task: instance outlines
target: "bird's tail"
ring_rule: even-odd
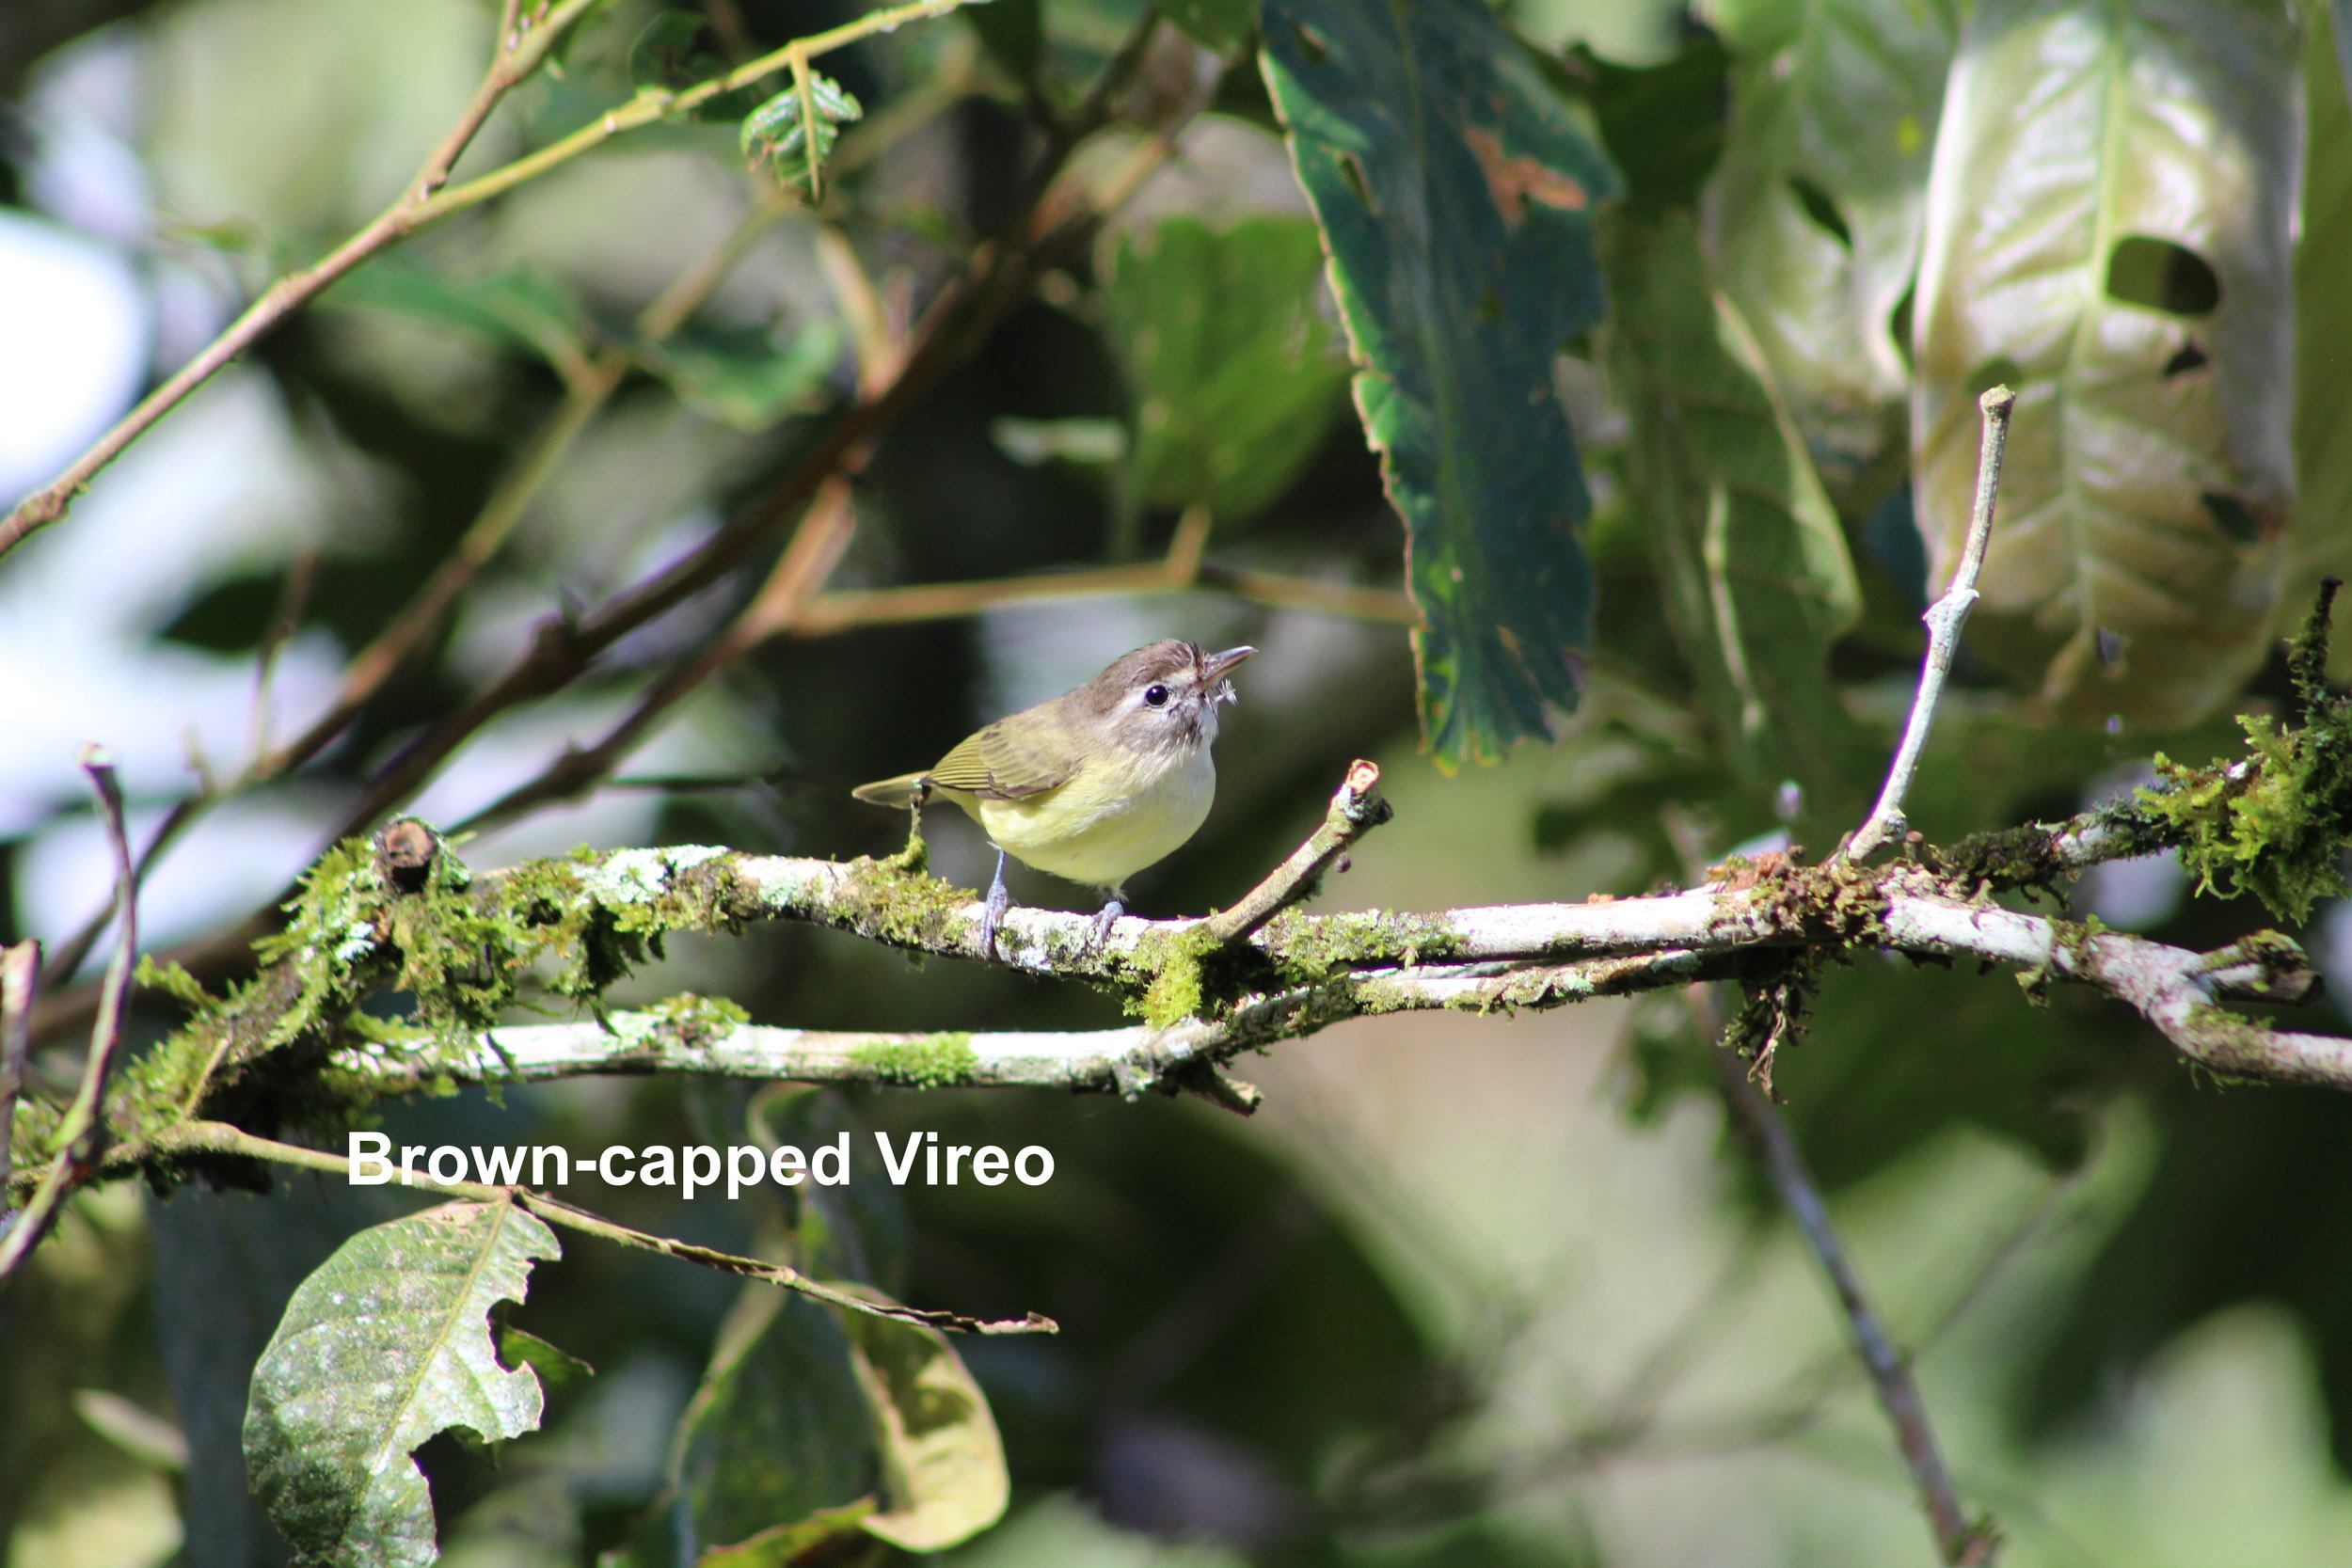
[[[875,782],[856,787],[851,793],[855,799],[879,805],[911,810],[921,804],[930,792],[930,782],[926,773],[914,772]]]

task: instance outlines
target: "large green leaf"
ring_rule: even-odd
[[[380,309],[430,325],[535,351],[560,369],[580,364],[586,357],[586,312],[563,284],[537,270],[515,269],[469,277],[439,273],[403,254],[396,253],[374,260],[339,282],[327,297],[336,306]]]
[[[1979,440],[1976,393],[1996,379],[2019,388],[2001,503],[1969,637],[1980,653],[2039,694],[2049,717],[2081,721],[2119,715],[2139,725],[2186,722],[2229,698],[2263,656],[2293,497],[2291,240],[2302,146],[2296,29],[2280,0],[1983,0],[1969,17],[1939,130],[1919,284],[1914,433],[1918,515],[1939,583],[1947,577],[1967,526]]]
[[[1407,7],[1329,0],[1269,0],[1263,12],[1264,74],[1330,257],[1329,272],[1359,369],[1355,397],[1409,540],[1408,584],[1425,623],[1415,634],[1424,736],[1441,761],[1495,755],[1515,739],[1549,734],[1549,709],[1575,704],[1577,657],[1590,643],[1591,575],[1577,533],[1590,504],[1566,418],[1552,389],[1553,356],[1602,312],[1589,208],[1616,194],[1617,179],[1542,75],[1478,0],[1418,0]]]
[[[2309,608],[2317,580],[2322,575],[2352,576],[2352,289],[2344,286],[2352,249],[2352,108],[2347,108],[2347,87],[2352,85],[2352,0],[2338,0],[2330,16],[2313,12],[2305,49],[2304,74],[2310,144],[2301,211],[2302,230],[2296,261],[2296,451],[2300,506],[2291,546],[2294,563],[2278,619],[2288,626]],[[2339,679],[2352,678],[2352,638],[2338,638],[2333,646],[2331,672]]]
[[[1713,190],[1709,235],[1724,289],[1745,315],[1801,425],[1827,465],[1858,472],[1902,448],[1910,372],[1894,318],[1915,271],[1930,161],[1956,25],[1951,0],[1718,0],[1706,10],[1736,56],[1730,134]]]
[[[1001,1439],[985,1396],[944,1334],[923,1325],[845,1310],[838,1316],[854,1347],[853,1365],[869,1402],[891,1507],[861,1521],[866,1532],[911,1552],[939,1551],[955,1544],[997,1522],[1009,1500],[1009,1479]]]
[[[748,1285],[721,1334],[707,1370],[679,1427],[672,1468],[688,1535],[699,1550],[730,1546],[854,1504],[874,1491],[877,1476],[862,1386],[852,1370],[850,1343],[833,1311],[794,1293],[757,1281]]]
[[[1106,331],[1135,401],[1134,483],[1142,500],[1162,507],[1206,506],[1221,520],[1247,518],[1279,498],[1311,459],[1337,412],[1348,373],[1337,333],[1318,310],[1323,258],[1313,223],[1302,217],[1265,214],[1216,229],[1192,216],[1174,216],[1120,237],[1103,293]]]
[[[1600,246],[1614,309],[1604,337],[1612,386],[1631,424],[1624,471],[1657,559],[1670,621],[1717,728],[1752,777],[1798,779],[1814,809],[1849,819],[1845,796],[1868,770],[1863,736],[1839,703],[1825,665],[1830,643],[1859,613],[1859,591],[1838,520],[1738,309],[1710,288],[1693,214],[1680,208],[1631,208],[1609,214]]]
[[[302,1560],[352,1568],[430,1564],[437,1557],[434,1514],[425,1479],[408,1455],[444,1429],[462,1428],[493,1442],[535,1430],[543,1408],[541,1387],[530,1370],[503,1368],[495,1355],[488,1313],[499,1301],[523,1299],[532,1260],[561,1257],[557,1240],[542,1222],[510,1204],[456,1202],[363,1231],[348,1241],[298,1288],[254,1372],[244,1439],[251,1485]]]

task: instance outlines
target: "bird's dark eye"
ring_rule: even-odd
[[[1169,692],[1166,686],[1156,683],[1148,687],[1143,693],[1143,701],[1149,705],[1155,707],[1164,706],[1168,700]]]

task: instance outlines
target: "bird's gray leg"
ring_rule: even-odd
[[[984,958],[1001,960],[1003,957],[997,946],[997,935],[1010,901],[1005,879],[1006,852],[1000,847],[994,875],[984,902],[981,933],[982,955]]]
[[[1106,900],[1089,927],[1086,946],[1087,952],[1097,952],[1105,947],[1115,922],[1124,914],[1123,902],[1123,888],[1104,889]]]

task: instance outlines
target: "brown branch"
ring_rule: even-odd
[[[13,1174],[13,1135],[18,1101],[25,1082],[31,1041],[32,1008],[40,967],[41,949],[39,942],[29,939],[0,949],[0,1193],[4,1193]]]
[[[1782,1205],[1796,1222],[1838,1302],[1860,1359],[1897,1438],[1899,1449],[1918,1491],[1942,1561],[1956,1565],[1983,1565],[1994,1561],[2000,1539],[1989,1517],[1971,1518],[1962,1504],[1939,1448],[1909,1362],[1888,1337],[1838,1236],[1786,1120],[1750,1074],[1749,1064],[1728,1044],[1709,1047],[1721,1094],[1740,1134],[1752,1145]]]

